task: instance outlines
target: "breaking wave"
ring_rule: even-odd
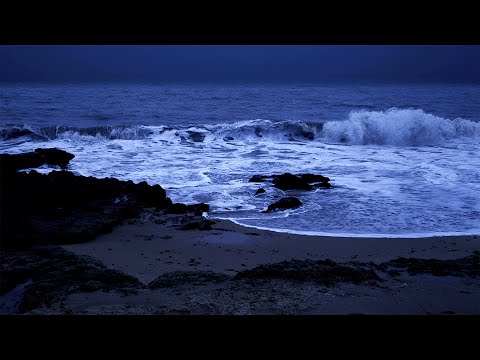
[[[320,141],[361,145],[371,144],[405,146],[439,145],[446,141],[459,138],[480,138],[480,124],[475,122],[459,118],[452,120],[440,117],[427,113],[421,109],[402,109],[392,108],[385,111],[352,111],[347,120],[313,123],[287,120],[283,121],[274,121],[261,119],[209,125],[181,126],[135,126],[131,125],[115,126],[102,126],[87,128],[60,126],[41,128],[25,125],[5,125],[0,127],[0,138],[4,140],[14,139],[44,141],[59,139],[77,141],[88,139],[109,140],[137,140],[152,139],[168,142],[193,142],[268,141]]]
[[[459,118],[451,120],[429,114],[420,109],[402,109],[392,108],[385,111],[368,111],[364,110],[351,112],[347,121],[335,121],[324,123],[322,138],[328,141],[361,145],[372,144],[385,145],[437,145],[449,140],[460,138],[480,138],[480,124],[475,122]]]

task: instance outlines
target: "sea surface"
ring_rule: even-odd
[[[61,85],[29,84],[0,84],[0,153],[19,153],[42,147],[56,147],[75,154],[69,170],[81,175],[127,179],[161,185],[174,202],[194,203],[203,202],[210,204],[209,218],[228,218],[244,225],[287,232],[326,235],[415,237],[458,234],[480,234],[480,86],[448,85],[364,85],[358,84],[326,85],[181,85],[83,84]],[[253,196],[263,184],[247,182],[251,176],[257,174],[278,174],[285,173],[317,173],[329,177],[334,188],[311,191],[292,191],[287,193],[269,186],[265,195]],[[286,195],[298,196],[304,205],[297,209],[265,214],[261,212],[272,202]],[[50,172],[53,168],[43,167],[40,172]]]

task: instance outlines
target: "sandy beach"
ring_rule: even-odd
[[[125,224],[116,228],[109,234],[99,236],[96,240],[84,244],[64,245],[65,249],[81,255],[89,255],[97,258],[110,267],[137,277],[146,284],[162,274],[174,271],[207,270],[233,275],[237,272],[263,264],[272,263],[293,259],[330,259],[337,262],[361,261],[378,263],[400,257],[447,259],[454,259],[470,255],[474,251],[480,249],[480,236],[439,237],[423,238],[355,238],[308,236],[259,230],[238,225],[226,220],[221,220],[212,226],[214,230],[208,231],[181,231],[172,226],[159,225],[152,222],[139,222],[135,224]]]
[[[471,255],[473,251],[480,249],[480,236],[437,237],[425,238],[353,238],[306,236],[252,229],[224,220],[215,222],[211,231],[184,231],[149,221],[136,221],[121,226],[89,243],[62,246],[68,251],[97,258],[110,268],[116,269],[136,277],[146,285],[161,275],[211,271],[231,276],[263,264],[277,263],[286,260],[332,260],[339,263],[359,262],[376,264],[400,257],[426,259],[458,259]],[[60,308],[38,309],[32,313],[129,314],[476,314],[480,313],[480,283],[478,278],[455,276],[403,275],[386,279],[380,284],[353,284],[348,282],[327,286],[313,282],[286,281],[281,279],[237,282],[182,281],[156,290],[141,290],[130,296],[113,292],[76,293],[67,297]]]

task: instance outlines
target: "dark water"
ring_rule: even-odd
[[[426,112],[442,117],[452,119],[459,117],[475,121],[480,121],[480,88],[476,86],[439,85],[425,86],[364,85],[318,86],[311,85],[297,86],[258,86],[168,85],[162,86],[118,85],[4,85],[0,85],[0,123],[36,125],[40,126],[61,125],[84,127],[125,124],[146,125],[176,125],[221,123],[257,119],[280,120],[297,120],[305,122],[321,122],[347,119],[350,111],[364,109],[372,111],[383,110],[393,107],[422,109]]]

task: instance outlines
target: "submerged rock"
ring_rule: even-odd
[[[266,192],[265,189],[261,188],[260,188],[256,191],[255,195],[258,195]]]
[[[285,209],[296,208],[303,205],[303,204],[298,198],[292,197],[287,197],[279,200],[269,205],[267,210],[263,212],[270,212],[279,209]]]

